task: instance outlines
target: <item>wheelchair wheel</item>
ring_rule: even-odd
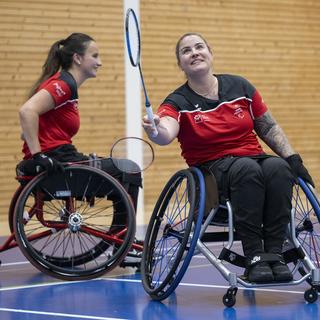
[[[205,194],[204,185],[204,181],[200,170],[193,168],[189,170],[181,170],[171,177],[161,193],[154,210],[149,223],[145,239],[141,265],[142,281],[145,291],[155,300],[162,300],[166,298],[175,290],[182,278],[189,264],[193,254],[200,232],[203,215]]]
[[[295,222],[296,236],[299,242],[309,257],[317,268],[320,268],[320,204],[319,199],[315,191],[300,179],[299,180],[299,184],[294,187],[292,203],[295,217]],[[299,271],[304,275],[305,273],[303,267],[300,267]]]
[[[17,201],[14,212],[14,229],[16,240],[21,250],[28,260],[38,269],[54,277],[65,280],[79,280],[97,277],[111,270],[121,262],[132,245],[135,233],[135,212],[130,198],[119,182],[101,170],[87,166],[77,166],[66,167],[64,173],[48,176],[44,173],[37,176],[24,187]]]
[[[14,211],[17,200],[19,198],[20,194],[22,191],[24,187],[21,185],[19,185],[12,198],[10,204],[8,212],[8,223],[10,231],[12,234],[14,231],[14,221],[13,223],[14,215]]]

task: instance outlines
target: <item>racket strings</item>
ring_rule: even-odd
[[[133,137],[126,137],[118,140],[112,147],[110,156],[112,160],[114,165],[120,170],[124,172],[131,173],[136,173],[141,172],[147,169],[152,163],[154,159],[154,153],[151,144],[144,140],[139,138]]]
[[[139,65],[140,61],[140,50],[141,46],[140,39],[140,34],[138,22],[137,18],[133,10],[129,9],[127,13],[126,20],[126,39],[127,45],[130,61],[133,66],[135,66]]]

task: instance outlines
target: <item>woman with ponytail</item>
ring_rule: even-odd
[[[97,70],[101,66],[101,62],[97,45],[90,36],[80,33],[73,33],[67,39],[57,41],[52,45],[42,69],[42,73],[40,77],[33,86],[29,94],[29,98],[21,108],[19,113],[23,136],[24,143],[23,147],[24,159],[29,159],[33,158],[43,170],[53,171],[56,169],[54,158],[51,162],[48,155],[44,157],[45,154],[50,153],[60,146],[71,144],[71,139],[77,132],[80,125],[78,107],[78,89],[85,80],[92,77],[96,77]]]
[[[80,126],[80,121],[78,109],[78,89],[86,79],[96,77],[97,71],[102,65],[97,44],[91,36],[81,33],[73,33],[66,38],[55,42],[51,47],[42,69],[42,74],[33,86],[30,92],[29,99],[24,103],[19,112],[22,131],[24,160],[17,167],[18,175],[34,175],[41,171],[46,171],[50,174],[63,169],[61,162],[72,162],[89,160],[89,156],[79,152],[72,143],[72,139],[78,131]],[[101,169],[107,172],[119,180],[126,188],[133,200],[135,207],[137,201],[139,186],[141,186],[141,175],[125,175],[113,166],[111,159],[105,159],[100,162]]]

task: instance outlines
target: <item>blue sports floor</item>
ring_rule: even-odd
[[[78,282],[63,282],[43,274],[26,261],[18,249],[12,249],[0,255],[2,262],[0,269],[0,320],[25,320],[32,319],[36,320],[99,319],[110,319],[114,320],[127,319],[159,320],[218,319],[233,320],[240,319],[251,320],[277,319],[286,320],[315,320],[320,318],[320,299],[314,304],[306,304],[303,295],[308,286],[305,282],[300,286],[264,288],[251,290],[239,288],[237,295],[237,304],[232,308],[226,308],[221,301],[228,287],[226,282],[208,261],[200,255],[193,257],[189,269],[174,294],[162,302],[151,301],[142,287],[140,274],[131,268],[117,268],[109,274],[97,279]]]

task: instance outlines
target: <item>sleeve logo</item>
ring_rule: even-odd
[[[54,88],[55,86],[55,91],[58,96],[61,97],[67,94],[66,93],[65,90],[64,92],[60,85],[56,82],[54,83],[53,84]]]

